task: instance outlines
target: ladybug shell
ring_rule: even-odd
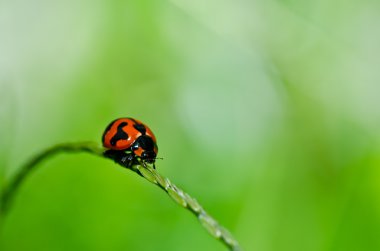
[[[140,121],[132,118],[120,118],[113,121],[109,124],[105,130],[102,138],[103,146],[109,149],[116,150],[132,150],[138,156],[142,157],[145,151],[152,151],[157,154],[158,150],[155,137],[152,131],[144,124]],[[149,150],[142,147],[147,140],[154,144],[149,144]],[[133,146],[133,149],[130,148]]]

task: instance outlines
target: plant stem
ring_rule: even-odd
[[[99,156],[112,159],[117,163],[133,171],[159,187],[167,193],[176,203],[192,212],[198,219],[204,228],[215,238],[219,240],[229,248],[230,250],[237,251],[241,250],[238,243],[227,230],[223,227],[207,213],[197,201],[189,195],[178,188],[175,184],[171,183],[169,179],[162,176],[154,169],[147,165],[138,165],[127,166],[124,162],[120,160],[120,156],[116,157],[112,155],[107,155],[104,149],[96,144],[87,142],[82,143],[70,143],[60,144],[47,149],[36,156],[26,163],[3,190],[1,195],[0,218],[6,214],[10,208],[12,201],[17,193],[18,190],[23,182],[37,166],[42,161],[59,153],[66,153],[85,152]]]

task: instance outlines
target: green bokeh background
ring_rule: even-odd
[[[262,251],[371,251],[380,249],[380,2],[368,0],[331,1],[261,0],[192,1],[176,0],[154,1],[92,1],[2,0],[0,4],[0,164],[2,181],[9,179],[28,158],[53,144],[70,141],[100,141],[103,130],[110,121],[118,117],[128,116],[138,118],[150,126],[158,138],[160,160],[156,163],[159,172],[196,198],[218,221],[232,232],[245,250]],[[24,183],[8,216],[4,219],[0,237],[0,249],[6,251],[33,250],[49,251],[78,250],[225,250],[221,243],[216,241],[200,226],[195,217],[172,202],[167,195],[135,174],[106,160],[84,154],[74,155],[61,155],[43,163]]]

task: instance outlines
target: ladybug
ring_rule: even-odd
[[[110,123],[105,130],[102,137],[103,146],[108,149],[105,154],[115,159],[115,161],[125,164],[129,167],[134,164],[142,162],[142,164],[149,163],[153,164],[153,168],[155,162],[158,150],[156,138],[151,129],[139,120],[131,118],[118,118]]]

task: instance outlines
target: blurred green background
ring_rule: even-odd
[[[372,0],[330,1],[263,0],[189,1],[180,0],[154,1],[92,1],[2,0],[0,6],[0,161],[2,182],[12,176],[25,161],[47,147],[60,142],[89,140],[99,142],[104,129],[110,121],[118,117],[129,116],[142,120],[152,128],[158,139],[159,150],[158,171],[194,197],[223,225],[230,229],[245,250],[262,251],[343,251],[380,250],[380,2]],[[10,213],[3,223],[0,238],[0,249],[5,251],[44,250],[226,250],[209,235],[189,212],[180,208],[164,193],[133,173],[105,160],[85,154],[74,155],[60,155],[44,163],[23,184]]]

